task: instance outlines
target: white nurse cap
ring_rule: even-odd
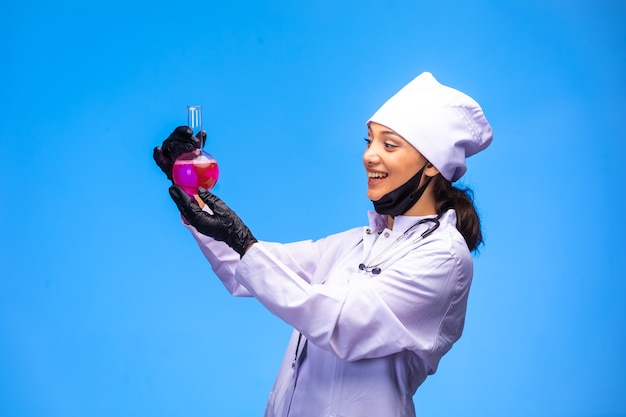
[[[427,71],[418,76],[387,101],[366,123],[374,122],[386,126],[400,135],[415,147],[429,162],[433,164],[446,179],[453,182],[459,179],[466,171],[466,158],[483,150],[491,143],[493,136],[491,127],[485,117],[479,104],[470,97],[459,91],[441,84]]]

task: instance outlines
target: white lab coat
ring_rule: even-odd
[[[295,328],[266,408],[265,417],[406,417],[415,415],[412,397],[425,378],[436,371],[440,359],[460,336],[462,332],[473,269],[471,254],[456,227],[456,212],[450,210],[442,216],[440,227],[427,238],[414,240],[433,223],[421,224],[396,241],[420,217],[396,216],[392,230],[385,229],[384,217],[370,211],[370,226],[353,229],[318,240],[283,244],[259,242],[251,247],[242,259],[226,245],[200,234],[192,227],[188,226],[214,271],[230,293],[236,296],[254,296],[271,312]],[[381,266],[382,272],[377,275],[359,269],[358,265],[376,257],[383,251],[379,259],[391,258]],[[294,361],[300,332],[298,359]]]

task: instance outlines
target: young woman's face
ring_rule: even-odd
[[[392,130],[382,125],[371,122],[368,128],[367,146],[363,156],[363,161],[368,178],[368,199],[376,201],[406,182],[418,172],[427,162],[423,155],[401,136]]]

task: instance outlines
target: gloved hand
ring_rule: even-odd
[[[173,165],[177,158],[184,153],[193,151],[202,147],[206,138],[206,131],[199,132],[197,136],[193,136],[193,130],[186,126],[179,126],[170,134],[168,138],[164,140],[163,144],[154,148],[153,153],[153,157],[156,163],[166,175],[168,179],[172,180],[172,171]]]
[[[237,215],[220,199],[205,189],[200,187],[198,191],[199,196],[213,213],[212,215],[200,208],[200,207],[194,198],[190,196],[178,185],[172,185],[169,189],[170,195],[178,207],[179,210],[188,223],[195,227],[199,232],[216,240],[224,242],[233,249],[242,257],[251,244],[257,242],[257,240],[248,228]]]

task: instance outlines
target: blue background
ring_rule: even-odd
[[[215,192],[230,204],[260,239],[285,242],[320,237],[366,223],[366,181],[361,162],[366,119],[389,97],[421,71],[431,71],[441,82],[463,90],[481,103],[496,133],[492,147],[471,159],[464,183],[474,188],[487,242],[476,261],[465,334],[415,396],[419,416],[626,417],[626,310],[624,165],[626,105],[626,3],[622,1],[500,1],[310,1],[70,1],[36,2],[5,1],[0,6],[1,94],[0,235],[0,412],[1,416],[261,416],[291,329],[252,299],[234,299],[222,288],[181,222],[167,192],[168,182],[152,161],[151,152],[177,125],[186,123],[186,104],[203,104],[208,151],[219,160],[222,175]]]

